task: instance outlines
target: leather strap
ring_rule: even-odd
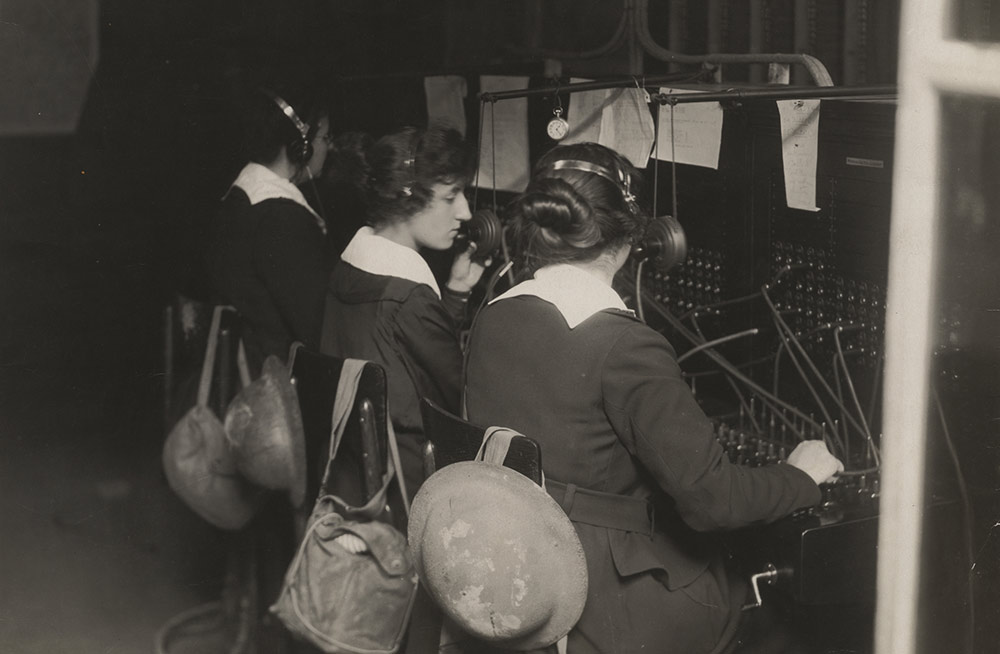
[[[382,511],[386,503],[386,497],[389,486],[394,477],[397,481],[401,494],[405,512],[409,516],[409,502],[396,438],[391,420],[387,420],[387,432],[388,450],[385,475],[381,487],[365,505],[358,507],[351,506],[338,497],[328,494],[327,488],[332,466],[356,398],[358,384],[364,368],[368,361],[349,358],[344,360],[335,397],[332,419],[332,429],[329,454],[320,489],[320,496],[328,498],[336,504],[347,515],[373,517]]]
[[[653,506],[647,501],[622,495],[600,492],[578,487],[574,484],[564,484],[547,478],[545,488],[567,514],[571,521],[606,528],[638,533],[651,536],[653,532],[654,522]]]
[[[207,407],[209,397],[211,389],[211,384],[215,363],[218,344],[218,337],[221,325],[222,312],[226,310],[234,310],[232,306],[218,305],[213,308],[212,320],[210,325],[198,390],[197,405],[201,407]]]

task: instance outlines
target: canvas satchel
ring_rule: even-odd
[[[169,486],[195,512],[210,523],[223,529],[238,530],[245,526],[255,514],[254,490],[237,472],[234,456],[226,437],[223,425],[208,404],[218,344],[218,337],[222,313],[228,307],[216,306],[213,313],[199,384],[196,404],[178,421],[165,440],[162,455],[162,461]]]
[[[333,429],[329,455],[320,490],[298,551],[286,574],[280,596],[271,609],[290,631],[326,653],[378,654],[397,652],[404,637],[417,588],[417,576],[407,549],[405,536],[391,524],[375,519],[385,511],[387,493],[393,479],[399,484],[405,510],[409,509],[392,422],[388,426],[388,459],[381,487],[363,507],[353,507],[327,492],[331,468],[351,410],[364,361],[347,359],[340,377],[333,414]]]

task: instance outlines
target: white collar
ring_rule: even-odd
[[[251,205],[255,205],[265,200],[272,199],[288,199],[300,205],[306,209],[313,215],[324,234],[327,232],[325,223],[306,201],[302,193],[290,180],[283,178],[265,166],[252,162],[243,168],[231,186],[239,188],[245,192],[249,199]]]
[[[404,279],[429,286],[440,299],[441,293],[436,280],[430,268],[422,256],[416,251],[376,234],[371,227],[366,226],[358,230],[341,255],[342,261],[371,274],[390,276]]]
[[[587,271],[570,264],[558,264],[544,267],[535,272],[533,279],[520,283],[489,303],[523,295],[532,295],[552,304],[559,310],[571,330],[596,313],[606,309],[615,309],[630,312],[616,291],[610,286]]]

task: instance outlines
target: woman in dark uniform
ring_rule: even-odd
[[[472,261],[474,245],[456,255],[447,282],[440,286],[420,251],[451,249],[461,225],[472,216],[463,190],[475,171],[475,151],[456,130],[439,127],[425,129],[407,128],[380,138],[368,150],[355,152],[367,202],[367,226],[360,229],[346,247],[331,276],[327,292],[321,351],[337,357],[366,359],[382,364],[387,374],[390,416],[396,433],[408,492],[413,495],[423,481],[422,450],[424,439],[419,399],[424,396],[453,411],[458,409],[462,360],[458,334],[472,289],[483,273],[484,264]],[[338,151],[337,161],[350,160]]]
[[[588,562],[589,590],[583,616],[568,637],[570,654],[652,652],[689,654],[728,651],[735,643],[747,586],[728,571],[712,532],[776,519],[821,500],[818,485],[842,467],[820,441],[805,442],[793,451],[786,465],[752,468],[731,464],[713,435],[713,428],[682,379],[673,348],[662,335],[641,322],[627,308],[610,284],[649,221],[634,198],[638,172],[619,154],[596,144],[557,146],[539,161],[527,190],[513,203],[513,236],[525,280],[489,304],[477,318],[469,346],[467,397],[468,419],[477,424],[509,426],[540,442],[547,489],[567,511],[580,536]]]
[[[328,275],[324,220],[309,205],[297,185],[321,173],[326,156],[329,125],[327,109],[302,91],[283,89],[279,92],[259,89],[247,104],[246,137],[250,159],[232,184],[211,227],[207,263],[211,286],[219,303],[234,305],[242,318],[242,336],[252,372],[257,375],[264,358],[273,354],[285,359],[294,340],[314,349],[318,347],[323,313],[324,292]]]

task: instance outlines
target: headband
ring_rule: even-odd
[[[300,133],[303,139],[308,139],[309,126],[303,122],[293,108],[282,98],[272,93],[269,93],[274,102],[278,105],[282,112],[292,121],[296,128]]]
[[[558,160],[549,167],[553,170],[575,170],[595,174],[617,185],[621,188],[626,203],[631,207],[636,203],[636,199],[634,195],[631,191],[631,179],[628,172],[619,168],[616,176],[607,168],[603,166],[589,162],[580,160]]]

